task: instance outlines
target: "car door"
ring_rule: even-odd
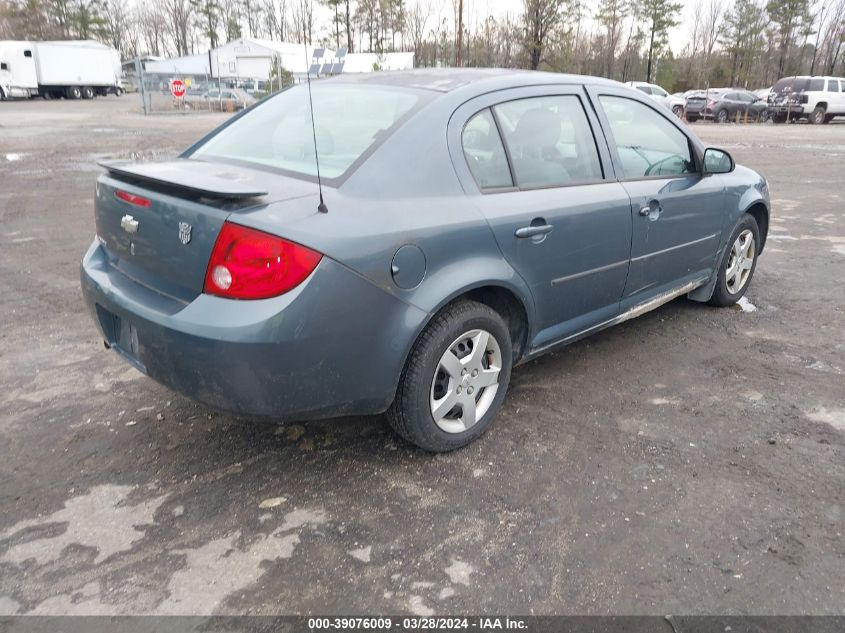
[[[831,79],[827,81],[830,94],[830,100],[833,107],[828,108],[828,113],[838,115],[845,114],[845,80],[835,79]]]
[[[582,86],[544,86],[500,91],[471,100],[454,114],[450,123],[450,152],[456,146],[460,151],[452,157],[467,192],[486,217],[505,258],[530,287],[535,303],[535,322],[529,346],[537,350],[616,316],[629,265],[631,230],[630,197],[615,179],[607,146]]]
[[[724,218],[724,186],[721,178],[703,175],[701,170],[702,150],[686,133],[671,115],[621,90],[610,87],[590,88],[609,142],[617,173],[632,202],[633,226],[630,270],[623,294],[622,309],[656,295],[706,280],[713,271]]]

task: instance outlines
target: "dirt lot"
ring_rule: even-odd
[[[222,416],[158,386],[105,349],[81,302],[77,264],[93,237],[92,195],[99,157],[172,154],[224,119],[224,115],[139,116],[134,96],[89,102],[0,103],[0,482],[0,613],[358,613],[365,612],[657,613],[845,613],[845,220],[843,183],[845,125],[738,126],[694,125],[697,134],[770,178],[774,208],[770,239],[748,296],[756,311],[717,309],[681,300],[518,369],[500,419],[480,441],[455,454],[432,456],[412,449],[394,437],[380,418],[338,420],[285,427]]]

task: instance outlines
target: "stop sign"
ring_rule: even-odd
[[[186,87],[183,81],[176,79],[171,82],[170,88],[171,92],[174,97],[179,98],[184,97],[186,91]]]

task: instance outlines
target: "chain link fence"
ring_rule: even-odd
[[[218,112],[235,113],[253,104],[263,97],[298,81],[287,74],[280,79],[232,78],[223,78],[213,77],[208,74],[174,73],[152,73],[137,67],[135,73],[127,74],[125,85],[137,93],[144,114],[167,113]]]

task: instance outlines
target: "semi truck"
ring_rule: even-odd
[[[111,47],[92,40],[34,42],[28,41],[0,41],[0,99],[41,96],[45,99],[63,98],[72,99],[90,99],[99,95],[104,96],[110,92],[119,95],[123,92],[121,81],[122,68],[118,51]]]

